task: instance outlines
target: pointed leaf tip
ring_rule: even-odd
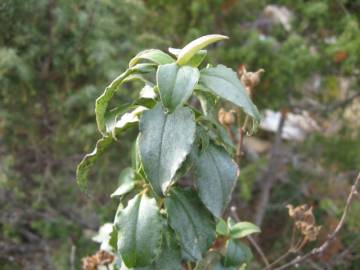
[[[129,64],[129,68],[133,67],[134,66],[139,62],[142,60],[146,60],[154,63],[158,65],[167,64],[171,63],[175,61],[172,57],[160,50],[156,49],[150,49],[139,52],[135,57],[130,60]]]
[[[227,67],[223,65],[219,65],[215,67],[205,68],[201,70],[200,81],[198,82],[207,87],[212,92],[222,98],[234,104],[243,109],[245,113],[252,117],[257,125],[260,121],[261,117],[257,108],[250,98],[246,91],[244,87],[238,78],[236,73],[232,69]]]
[[[233,226],[232,226],[230,230],[231,238],[242,238],[251,234],[256,233],[260,233],[261,231],[259,227],[252,223],[244,221],[245,222],[239,222]]]
[[[187,63],[192,57],[195,54],[200,50],[204,48],[210,44],[214,43],[218,41],[228,39],[229,37],[222,35],[217,34],[213,34],[211,35],[206,35],[194,40],[185,46],[180,52],[178,56],[177,62],[179,65],[183,65]]]

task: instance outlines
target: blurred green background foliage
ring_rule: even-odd
[[[96,251],[98,246],[90,238],[104,222],[110,222],[117,206],[116,200],[110,199],[109,194],[116,188],[119,171],[129,163],[131,145],[135,132],[129,131],[96,167],[91,176],[90,192],[88,196],[80,192],[75,182],[75,168],[84,153],[90,152],[99,136],[95,123],[94,102],[109,82],[125,69],[130,58],[142,49],[155,48],[181,47],[189,41],[205,34],[216,33],[228,35],[231,40],[216,45],[209,52],[209,61],[214,64],[221,62],[235,69],[241,64],[245,64],[249,70],[266,69],[261,81],[253,94],[254,100],[263,113],[267,110],[286,110],[296,114],[306,111],[319,127],[300,141],[285,140],[282,145],[282,162],[278,168],[262,225],[263,230],[260,241],[271,261],[283,253],[289,241],[291,220],[287,217],[286,203],[314,205],[318,220],[325,232],[333,227],[340,215],[351,181],[360,165],[360,104],[359,100],[360,34],[360,2],[350,0],[277,1],[263,0],[183,0],[101,0],[0,0],[0,269],[80,269],[80,258]],[[250,154],[254,146],[249,141],[242,166],[242,172],[233,198],[242,219],[251,221],[261,193],[270,159],[269,150],[273,146],[274,133],[261,129],[252,137],[265,146],[265,150]],[[323,269],[359,269],[360,257],[355,251],[360,249],[359,224],[360,202],[356,201],[342,236],[331,247],[328,252],[314,262]],[[117,97],[118,102],[131,101],[134,93],[130,84]],[[255,261],[251,269],[261,269]]]

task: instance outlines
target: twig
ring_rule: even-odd
[[[238,108],[236,112],[237,125],[238,135],[239,137],[237,141],[236,142],[236,162],[240,167],[240,162],[242,154],[243,140],[244,134],[244,130],[241,124],[241,110]]]
[[[266,257],[263,251],[259,245],[254,238],[250,235],[249,234],[246,238],[248,239],[251,244],[255,249],[260,256],[266,267],[267,267],[270,265],[269,262]],[[237,213],[235,205],[230,208],[233,217],[234,217],[237,222],[240,222],[240,219]]]
[[[287,269],[292,266],[297,265],[307,260],[311,257],[322,253],[326,250],[332,241],[336,239],[336,237],[343,226],[345,222],[347,215],[353,199],[354,195],[358,194],[357,190],[359,185],[360,179],[360,173],[359,173],[352,187],[347,199],[346,204],[344,208],[342,216],[339,222],[334,231],[330,234],[325,242],[319,247],[313,249],[309,252],[301,256],[296,257],[296,258],[289,262],[277,268],[273,269],[274,270],[282,270]]]
[[[75,247],[74,243],[72,243],[71,247],[70,258],[70,268],[71,270],[75,270],[75,266],[76,254],[76,245]],[[72,242],[74,241],[70,241]]]
[[[323,106],[321,106],[318,104],[315,106],[302,106],[292,105],[290,106],[292,110],[305,110],[322,115],[327,115],[332,112],[338,109],[343,109],[347,107],[348,105],[352,104],[352,102],[358,98],[360,98],[360,92],[356,89],[356,93],[342,100]]]
[[[267,270],[271,269],[271,268],[285,259],[290,255],[292,254],[289,249],[288,251],[274,261],[268,266],[263,270]]]
[[[323,268],[310,259],[309,259],[306,261],[313,269],[318,270],[323,270]]]
[[[341,101],[328,105],[325,109],[323,113],[324,114],[329,114],[327,113],[337,110],[335,109],[343,108],[351,104],[356,98],[360,97],[360,92],[357,92],[351,96]]]

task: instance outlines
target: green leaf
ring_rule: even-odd
[[[223,35],[213,34],[214,35],[209,35],[203,36],[193,41],[188,44],[179,52],[177,62],[179,65],[183,65],[187,63],[193,56],[195,53],[209,45],[209,44],[214,43],[221,40],[228,39],[228,37]]]
[[[212,266],[211,270],[238,270],[234,267],[226,267],[222,265],[220,261],[219,261],[215,263],[214,262],[213,268]]]
[[[141,267],[150,265],[158,254],[159,255],[161,242],[163,225],[161,216],[157,207],[155,199],[149,197],[145,194],[141,195],[139,194],[129,201],[126,208],[118,212],[115,223],[116,228],[118,231],[118,250],[124,264],[128,267]]]
[[[227,205],[230,200],[231,193],[236,183],[237,166],[227,152],[221,148],[210,144],[195,160],[196,176],[197,174],[196,184],[200,198],[206,207],[217,217],[221,216]]]
[[[125,170],[124,168],[119,177],[119,186],[111,195],[111,197],[114,197],[121,196],[127,193],[132,190],[135,186],[135,172],[133,168],[129,167],[125,168]]]
[[[116,251],[117,249],[118,232],[117,231],[114,225],[113,228],[113,229],[110,235],[110,237],[109,244],[112,249],[112,251]]]
[[[188,61],[186,64],[193,67],[197,67],[202,63],[205,58],[207,54],[207,50],[200,50],[194,54]],[[171,48],[169,48],[168,51],[177,57],[181,51],[181,49]]]
[[[154,87],[148,84],[146,84],[142,89],[139,94],[140,98],[145,99],[155,99],[157,95],[154,89]]]
[[[137,172],[139,172],[141,168],[141,162],[139,150],[138,144],[139,140],[139,135],[138,135],[135,142],[133,143],[131,151],[131,160],[132,168]]]
[[[123,115],[122,115],[120,119],[115,119],[115,123],[112,128],[111,132],[113,137],[116,139],[121,133],[129,128],[133,127],[138,125],[139,119],[139,115],[143,113],[147,108],[142,106],[138,106],[132,111]]]
[[[207,132],[208,136],[213,140],[215,144],[222,146],[228,153],[233,154],[235,153],[235,146],[227,133],[225,128],[221,125],[214,119],[211,117],[203,116],[199,118],[199,121],[200,125],[204,127],[204,128]]]
[[[213,218],[206,208],[204,208],[197,196],[196,192],[191,190],[182,190],[178,188],[174,188],[170,193],[170,194],[165,200],[165,205],[168,215],[170,225],[175,231],[185,252],[194,260],[200,260],[205,252],[208,250],[215,238],[215,224]]]
[[[194,141],[196,128],[192,111],[188,108],[180,108],[169,114],[165,114],[160,102],[152,109],[144,112],[140,120],[140,137],[139,141],[140,155],[144,170],[153,189],[158,195],[165,194],[173,179],[177,171],[191,150]]]
[[[210,138],[207,131],[200,125],[198,125],[196,131],[196,143],[198,147],[193,147],[191,155],[191,159],[192,163],[193,161],[199,153],[198,149],[200,152],[205,151],[210,144]]]
[[[141,90],[139,94],[139,98],[138,99],[134,101],[133,105],[139,105],[143,106],[147,108],[153,108],[156,104],[156,100],[157,94],[155,91],[155,89],[157,89],[157,86],[151,86],[148,84],[146,84]],[[157,91],[158,93],[158,90],[156,90]]]
[[[131,105],[129,104],[125,104],[116,107],[108,111],[105,116],[105,119],[106,133],[109,134],[111,133],[116,123],[117,117],[125,112],[131,108]]]
[[[237,76],[233,70],[222,65],[217,66],[212,68],[206,68],[201,70],[200,82],[214,93],[224,99],[240,107],[249,115],[255,119],[257,123],[260,121],[260,115],[256,106],[254,105]]]
[[[233,227],[236,223],[234,219],[232,217],[228,217],[227,219],[227,223],[229,228]]]
[[[215,268],[215,264],[216,266],[218,261],[219,262],[221,258],[221,254],[217,251],[212,249],[208,251],[202,260],[197,262],[195,267],[194,270],[213,270],[218,268]],[[222,269],[224,268],[219,268]]]
[[[226,250],[223,262],[223,265],[227,267],[235,266],[239,266],[244,263],[248,263],[252,258],[252,254],[251,251],[248,246],[247,246],[239,241],[235,240],[228,240],[226,246]]]
[[[175,62],[175,61],[172,57],[160,50],[156,49],[150,49],[139,52],[135,57],[130,60],[129,65],[130,68],[137,64],[139,61],[143,60],[147,60],[159,65],[167,64]]]
[[[196,270],[240,270],[236,267],[226,267],[222,264],[221,260],[222,258],[221,254],[213,250],[210,250],[206,255],[203,260],[197,263],[195,268],[193,269]]]
[[[241,238],[249,235],[255,233],[260,233],[261,231],[259,227],[252,223],[248,222],[238,222],[230,228],[230,232],[231,238]]]
[[[157,82],[159,89],[160,93],[160,97],[164,107],[172,111],[181,106],[189,99],[192,93],[194,88],[198,81],[200,75],[198,69],[188,66],[179,66],[175,63],[171,63],[173,64],[159,65],[157,72]]]
[[[127,77],[135,73],[145,73],[150,72],[154,68],[154,64],[140,64],[128,69],[120,75],[106,88],[101,96],[96,99],[95,107],[96,119],[99,131],[104,135],[108,134],[107,133],[106,126],[106,116],[108,109],[108,105],[110,101],[113,97],[116,92],[121,85],[125,81]]]
[[[86,191],[87,189],[88,175],[90,171],[91,168],[94,164],[101,156],[107,149],[111,144],[114,140],[109,136],[101,138],[97,141],[95,149],[89,154],[87,154],[77,166],[76,175],[77,182],[79,186],[82,191]]]
[[[175,239],[175,235],[171,232],[169,231],[164,234],[166,235],[165,236],[163,242],[162,252],[156,260],[153,265],[153,270],[181,270],[181,255],[180,248],[178,244]]]
[[[180,249],[174,237],[173,233],[168,230],[165,234],[163,241],[162,251],[153,264],[145,267],[141,267],[131,268],[131,270],[181,270],[181,254]],[[130,270],[124,264],[120,270]]]
[[[99,131],[103,134],[106,134],[106,114],[109,101],[111,100],[118,87],[122,84],[124,79],[135,71],[129,69],[120,75],[106,88],[101,96],[97,98],[95,105],[95,107],[96,119]]]
[[[226,236],[229,235],[229,231],[230,232],[227,224],[226,221],[221,218],[220,218],[216,226],[216,230],[217,234]]]
[[[200,91],[196,89],[195,88],[194,94],[199,100],[204,116],[209,117],[215,117],[216,115],[216,107],[217,97],[212,94],[214,93],[204,91]]]

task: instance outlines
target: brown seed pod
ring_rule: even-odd
[[[235,120],[234,112],[232,111],[225,111],[225,109],[221,107],[218,113],[218,121],[224,126],[229,126],[233,124],[234,124]]]
[[[225,125],[225,118],[224,120],[226,112],[224,109],[225,108],[220,108],[220,110],[218,112],[218,120],[221,125]]]

